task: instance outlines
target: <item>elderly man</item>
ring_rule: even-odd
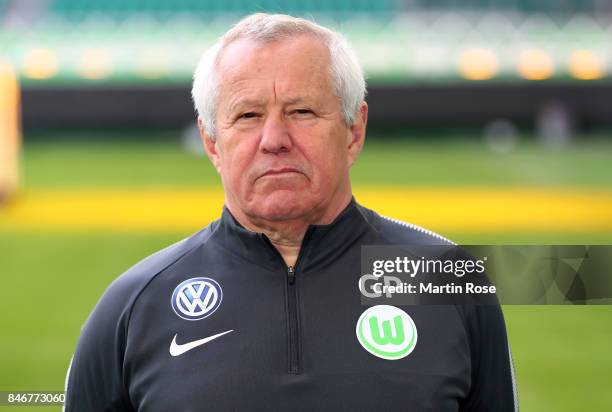
[[[110,285],[84,326],[67,378],[67,411],[323,410],[510,411],[516,408],[510,356],[503,319],[498,306],[362,306],[358,287],[361,245],[444,244],[447,240],[419,227],[386,218],[355,203],[348,174],[363,145],[367,116],[364,75],[352,51],[340,35],[308,21],[281,15],[254,14],[240,21],[205,54],[194,76],[193,92],[203,144],[223,183],[226,201],[221,218],[196,234],[145,259]],[[358,321],[374,311],[384,319],[386,313],[393,314],[395,333],[389,334],[389,321],[369,337],[359,333]],[[390,354],[376,348],[395,345],[402,350]]]

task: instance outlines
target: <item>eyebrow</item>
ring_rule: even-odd
[[[260,107],[265,106],[265,101],[261,100],[247,98],[245,99],[240,99],[230,104],[229,109],[229,113],[234,113],[241,110],[246,107]]]
[[[300,97],[296,97],[286,100],[284,100],[283,103],[285,105],[290,105],[307,102],[309,100],[308,98]]]
[[[248,108],[253,107],[258,108],[262,107],[266,105],[266,101],[262,99],[244,98],[246,99],[239,99],[233,103],[230,104],[229,108],[228,113],[235,113],[244,110],[244,108]],[[283,105],[287,106],[291,105],[308,103],[313,104],[312,99],[309,95],[305,97],[296,97],[288,99],[283,101]]]

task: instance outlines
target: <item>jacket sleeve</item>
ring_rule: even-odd
[[[461,411],[478,412],[491,411],[506,412],[513,412],[518,411],[518,401],[514,371],[502,310],[499,305],[474,305],[463,308],[467,311],[466,318],[468,333],[471,344],[472,374],[472,383],[470,393],[462,404]]]
[[[123,374],[123,364],[129,312],[134,293],[124,279],[118,278],[106,291],[83,326],[79,340],[67,374],[66,383],[66,395],[64,410],[69,412],[84,411],[131,411],[135,410],[130,402]]]
[[[103,295],[84,325],[66,378],[66,396],[64,410],[69,412],[84,411],[127,412],[139,409],[131,401],[128,388],[129,378],[124,370],[124,363],[128,330],[131,312],[134,303],[153,278],[201,243],[204,236],[210,235],[210,226],[188,238],[182,240],[140,261],[112,283]]]

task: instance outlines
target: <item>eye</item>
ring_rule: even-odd
[[[257,117],[259,117],[259,114],[254,112],[247,112],[238,116],[238,119],[251,119]]]
[[[296,109],[291,112],[291,114],[295,114],[301,116],[305,116],[312,115],[315,113],[311,110],[306,108],[299,108],[301,109]]]

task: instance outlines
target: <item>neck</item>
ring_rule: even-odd
[[[350,192],[341,202],[336,202],[321,212],[315,214],[311,213],[305,216],[301,216],[294,219],[278,221],[263,219],[259,217],[252,217],[227,202],[226,205],[234,217],[242,226],[251,231],[265,234],[281,255],[287,266],[294,266],[297,260],[305,234],[310,224],[318,224],[322,225],[329,224],[343,211],[350,202],[352,196]]]

